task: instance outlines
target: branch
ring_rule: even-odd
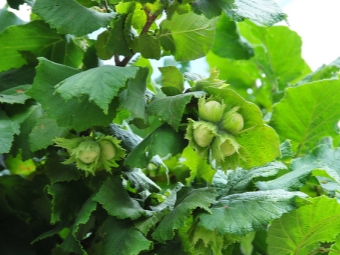
[[[157,19],[158,15],[155,15],[148,12],[148,10],[144,9],[145,13],[147,17],[147,20],[139,36],[144,34],[148,33],[149,30],[154,21]],[[129,62],[131,60],[135,53],[134,53],[130,56],[126,57],[121,61],[116,62],[117,67],[118,66],[125,67]],[[115,59],[116,61],[116,56]]]

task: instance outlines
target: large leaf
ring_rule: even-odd
[[[87,198],[88,198],[89,192],[88,188],[82,182],[76,181],[70,182],[64,182],[56,183],[52,185],[48,186],[48,193],[53,196],[52,203],[52,208],[51,223],[54,224],[59,221],[64,222],[70,222],[74,221]]]
[[[288,139],[292,140],[293,148],[297,149],[297,154],[309,147],[313,145],[322,138],[328,136],[335,137],[339,135],[336,131],[336,125],[339,120],[340,112],[340,102],[338,99],[340,96],[340,80],[322,80],[286,89],[285,94],[281,101],[274,106],[272,118],[270,123],[275,129],[282,139]]]
[[[78,73],[78,70],[65,66],[54,63],[43,58],[39,58],[39,64],[36,68],[37,74],[31,89],[26,93],[38,101],[46,112],[48,117],[56,120],[59,126],[72,128],[78,131],[82,131],[95,125],[99,125],[101,126],[108,125],[112,120],[116,112],[116,102],[113,101],[110,105],[108,114],[104,114],[103,110],[93,103],[89,102],[88,97],[84,95],[80,98],[72,98],[66,101],[57,93],[55,93],[55,85],[69,77]]]
[[[284,190],[273,190],[269,191],[265,191],[247,192],[239,194],[235,194],[220,198],[211,208],[211,214],[204,213],[199,215],[200,219],[199,224],[207,229],[212,231],[216,229],[222,234],[246,235],[248,233],[263,229],[269,224],[271,220],[281,217],[283,213],[286,213],[295,209],[296,201],[297,197],[305,197],[306,195],[300,192],[288,192]]]
[[[104,222],[103,227],[100,231],[100,236],[104,236],[103,243],[103,249],[101,254],[106,255],[114,255],[118,254],[123,255],[138,255],[143,250],[148,250],[152,243],[152,242],[146,239],[142,233],[135,229],[134,225],[130,221],[126,220],[118,220],[113,217],[110,217]]]
[[[53,139],[57,137],[62,137],[66,136],[69,130],[68,128],[63,127],[59,127],[54,119],[49,119],[44,116],[38,119],[37,119],[36,123],[29,135],[29,139],[28,139],[30,147],[32,151],[35,151],[46,148],[54,143]]]
[[[0,153],[7,153],[9,152],[14,138],[14,134],[16,133],[14,126],[15,125],[6,114],[4,111],[0,110]]]
[[[240,146],[241,146],[240,151],[241,157],[239,163],[239,165],[246,169],[257,166],[263,165],[275,159],[280,156],[279,143],[278,136],[274,129],[266,125],[262,125],[264,126],[254,128],[247,131],[241,133],[236,139]]]
[[[230,171],[227,174],[220,170],[217,171],[215,175],[212,183],[213,187],[216,187],[222,197],[223,196],[239,193],[245,192],[252,182],[254,178],[261,177],[268,177],[273,176],[277,174],[279,170],[288,169],[283,163],[279,162],[272,162],[260,167],[256,167],[249,170],[238,169]]]
[[[104,13],[98,12],[92,9],[85,8],[76,1],[72,0],[37,0],[34,5],[33,12],[37,14],[41,17],[53,28],[57,28],[58,32],[65,34],[73,34],[77,36],[82,36],[90,33],[102,27],[109,25],[110,21],[115,17],[115,13]],[[76,13],[76,21],[74,13]]]
[[[213,45],[211,51],[218,56],[223,58],[240,59],[247,59],[251,58],[254,54],[253,48],[249,42],[244,38],[240,35],[236,23],[228,18],[226,15],[222,15],[219,20],[216,26],[216,34]]]
[[[196,97],[196,98],[200,97],[205,94],[202,92],[189,92],[191,93],[180,94],[175,96],[159,97],[154,97],[148,106],[147,110],[149,114],[154,115],[171,125],[176,130],[178,130],[179,125],[181,121],[186,105],[191,101],[192,97]]]
[[[0,55],[2,56],[0,59],[0,71],[7,70],[13,68],[20,67],[26,63],[26,61],[19,52],[22,51],[28,51],[40,56],[48,53],[52,51],[56,45],[64,41],[64,40],[56,31],[52,30],[41,20],[37,20],[24,25],[14,26],[10,26],[0,34]]]
[[[171,51],[177,61],[187,61],[196,59],[205,56],[212,45],[214,39],[216,19],[209,20],[202,16],[192,13],[188,13],[180,15],[177,12],[172,15],[171,20],[164,20],[161,24],[161,31],[159,35],[159,38],[164,49]]]
[[[107,114],[109,105],[114,97],[116,96],[121,88],[125,86],[126,80],[135,76],[137,69],[136,67],[119,67],[106,65],[100,67],[91,69],[72,76],[64,80],[57,84],[55,92],[60,94],[66,101],[72,98],[79,98],[84,95],[88,95],[89,101],[93,101],[97,105]]]
[[[185,146],[185,142],[182,134],[177,132],[170,126],[165,123],[151,133],[140,143],[136,147],[125,159],[125,164],[134,167],[141,168],[146,167],[153,157],[157,155],[161,157],[169,156],[170,153],[173,156],[181,152]]]
[[[18,126],[20,125],[19,133],[15,138],[11,150],[12,154],[17,154],[21,150],[23,159],[26,160],[32,157],[32,153],[29,144],[29,135],[36,123],[37,119],[41,117],[43,113],[42,107],[38,104],[34,104],[32,105],[29,104],[25,105],[17,105],[16,107],[12,107],[8,112],[10,117]]]
[[[194,189],[187,187],[183,187],[177,194],[177,199],[173,209],[171,213],[167,214],[161,221],[156,229],[151,236],[160,242],[172,239],[174,235],[174,230],[178,229],[184,225],[186,220],[190,215],[194,209],[198,207],[210,212],[209,206],[215,201],[216,193],[213,189],[209,188],[204,188]]]
[[[337,163],[340,159],[340,149],[333,150],[327,145],[322,145],[315,148],[312,152],[305,156],[301,158],[294,159],[291,164],[292,171],[273,180],[265,182],[257,182],[256,184],[261,190],[265,190],[281,188],[287,190],[297,190],[301,187],[305,185],[311,175],[316,176],[320,183],[322,188],[328,191],[340,191],[340,168],[338,163]],[[333,186],[326,185],[329,183],[333,183]]]
[[[333,242],[339,233],[340,223],[340,206],[336,198],[332,199],[323,196],[309,199],[312,203],[304,206],[283,216],[280,218],[273,221],[269,229],[267,241],[269,254],[281,255],[292,254],[314,254],[313,252],[323,243],[329,243]]]
[[[108,213],[109,215],[117,217],[119,219],[125,219],[127,218],[136,219],[146,213],[136,200],[132,199],[127,192],[124,187],[122,183],[122,179],[117,176],[112,176],[106,180],[101,187],[99,191],[95,196],[93,200],[101,204]]]
[[[210,18],[216,16],[220,15],[222,9],[228,16],[234,20],[239,21],[243,20],[245,18],[265,25],[270,26],[278,22],[283,20],[286,16],[279,7],[277,3],[273,0],[261,0],[257,1],[251,0],[237,0],[233,1],[229,0],[195,0],[192,4],[195,11],[203,14]]]

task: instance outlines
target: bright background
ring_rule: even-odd
[[[303,41],[302,55],[313,71],[323,64],[328,64],[340,56],[340,33],[339,29],[340,21],[340,0],[276,0],[288,17],[289,27],[300,35]],[[207,66],[203,60],[196,60],[192,65],[193,72],[200,73],[207,73]],[[21,6],[21,11],[12,10],[22,19],[28,21],[31,7],[27,6]],[[0,0],[0,9],[4,6],[7,0]],[[287,25],[286,21],[279,24],[282,25]]]

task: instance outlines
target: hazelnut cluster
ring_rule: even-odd
[[[210,149],[212,153],[212,157],[218,161],[224,161],[226,157],[228,157],[238,152],[240,147],[235,138],[244,127],[244,120],[242,115],[238,112],[239,106],[231,107],[215,100],[207,100],[204,98],[200,98],[198,104],[198,112],[199,120],[195,121],[189,118],[189,124],[187,128],[186,138],[189,140],[189,145],[193,147],[201,156],[206,156]]]

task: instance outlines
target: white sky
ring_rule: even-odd
[[[340,56],[340,33],[339,28],[340,20],[339,16],[340,8],[340,0],[278,0],[283,10],[288,16],[288,20],[290,28],[298,33],[302,37],[303,43],[302,53],[303,57],[313,70],[314,70],[323,64],[328,64]],[[21,19],[28,21],[29,19],[29,6],[22,6],[19,15]],[[206,72],[205,66],[202,61],[195,61],[195,67],[199,65]],[[6,2],[6,0],[0,0],[0,9]],[[198,74],[201,70],[195,70]]]

